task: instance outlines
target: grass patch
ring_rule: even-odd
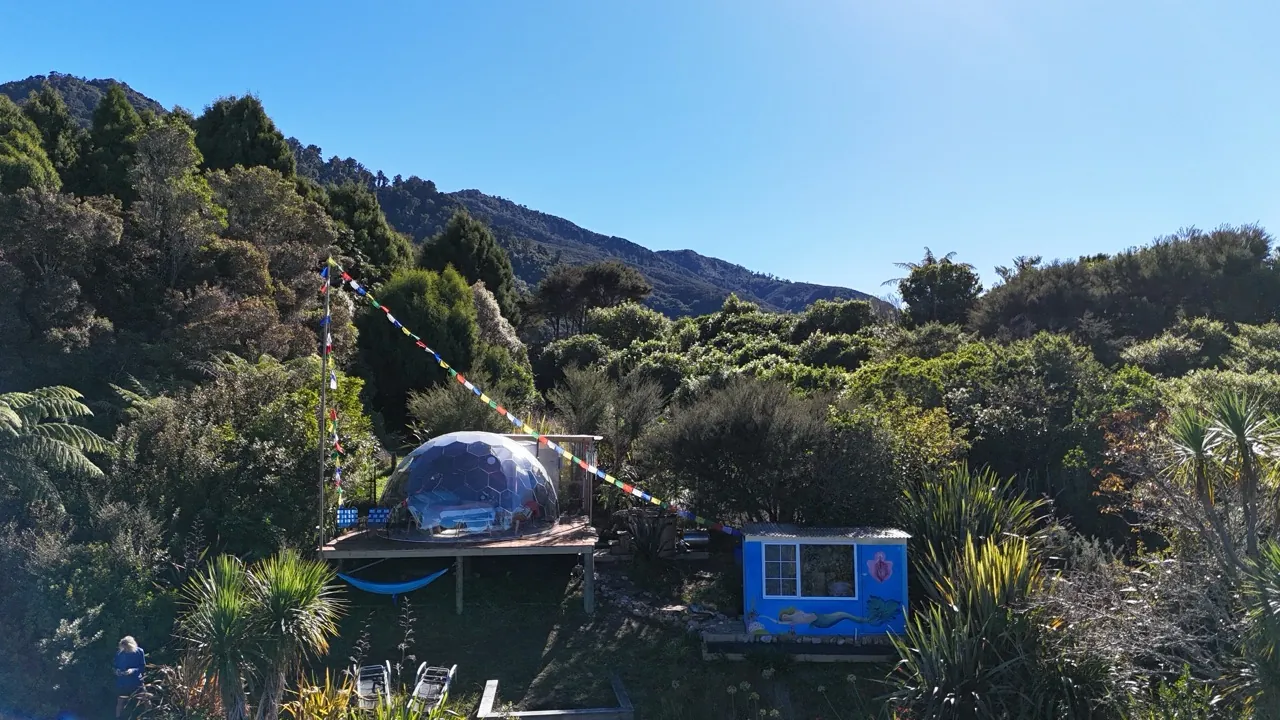
[[[393,604],[390,598],[348,590],[349,611],[326,663],[335,669],[349,666],[354,656],[369,664],[390,659],[407,685],[420,662],[459,666],[454,694],[458,711],[474,709],[486,680],[499,679],[499,699],[526,709],[568,709],[613,705],[610,672],[619,674],[640,716],[646,719],[775,717],[782,718],[866,718],[878,716],[886,666],[855,664],[798,664],[766,654],[741,662],[703,662],[697,639],[654,622],[617,612],[601,599],[594,617],[583,613],[580,583],[573,575],[576,557],[469,558],[464,615],[455,615],[453,573]],[[682,563],[619,567],[641,592],[671,603],[709,603],[732,615],[738,571],[715,565],[688,566]],[[386,562],[357,574],[371,579],[398,580],[418,577],[444,566],[444,560]]]

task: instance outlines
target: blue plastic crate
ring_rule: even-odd
[[[345,528],[355,526],[358,520],[358,511],[356,508],[340,507],[337,510],[337,519],[336,523],[338,528]]]
[[[389,519],[390,512],[390,508],[371,508],[369,512],[367,523],[369,527],[382,527],[386,525]]]

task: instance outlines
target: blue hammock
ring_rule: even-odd
[[[420,579],[398,583],[377,583],[359,579],[338,572],[339,577],[358,589],[377,594],[390,595],[397,595],[411,592],[424,587],[448,572],[449,568],[447,567],[439,571]]]

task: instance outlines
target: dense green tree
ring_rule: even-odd
[[[25,187],[56,190],[61,186],[61,180],[43,146],[39,129],[7,96],[0,96],[0,191],[12,192]]]
[[[317,269],[329,254],[338,255],[339,231],[320,204],[298,194],[294,183],[267,167],[237,167],[227,171],[213,171],[207,174],[216,204],[226,210],[227,225],[223,235],[253,248],[252,252],[264,256],[269,285],[253,292],[244,292],[246,296],[270,297],[283,326],[273,332],[291,336],[290,345],[299,347],[298,354],[313,352],[317,345],[313,319],[307,315],[318,311],[315,289]],[[334,303],[335,322],[334,327],[335,351],[342,360],[354,348],[354,337],[348,322],[350,313],[345,303]],[[245,273],[206,266],[201,269],[208,281],[226,287],[234,287]],[[221,259],[236,263],[235,253],[229,250],[218,254]]]
[[[480,371],[489,381],[489,385],[482,387],[488,390],[491,397],[498,398],[505,404],[517,408],[532,408],[538,400],[531,369],[528,362],[523,356],[515,357],[502,345],[489,344],[482,341],[477,344],[477,352],[472,365],[472,372]]]
[[[1239,323],[1260,324],[1276,317],[1276,308],[1280,306],[1280,272],[1271,253],[1271,236],[1260,227],[1248,225],[1205,232],[1192,228],[1156,240],[1153,244],[1112,255],[1100,255],[1047,264],[1025,263],[1002,284],[989,291],[974,310],[973,327],[986,335],[1028,336],[1039,330],[1079,332],[1086,318],[1104,318],[1113,339],[1147,340],[1171,328],[1182,318],[1204,318]]]
[[[264,166],[274,170],[287,178],[292,178],[296,171],[295,157],[287,142],[266,113],[259,99],[251,95],[240,97],[225,97],[208,106],[200,117],[195,120],[196,144],[202,154],[205,168],[229,170],[238,165],[246,167]]]
[[[389,431],[400,432],[407,424],[406,400],[411,391],[420,391],[444,383],[449,377],[432,359],[414,346],[389,320],[394,319],[418,334],[456,370],[464,374],[471,370],[476,355],[478,331],[471,289],[457,271],[450,268],[441,273],[417,269],[399,271],[385,284],[377,288],[376,298],[389,312],[376,308],[365,309],[357,317],[361,354],[374,390],[373,405],[382,415]]]
[[[520,339],[515,329],[503,315],[496,299],[481,280],[472,284],[473,299],[477,310],[477,320],[482,340],[489,344],[504,347],[515,359],[527,359],[528,353],[527,349]]]
[[[118,638],[129,633],[141,638],[167,638],[170,628],[172,594],[164,585],[164,570],[171,566],[159,548],[159,524],[140,508],[94,496],[96,502],[84,505],[88,514],[66,517],[37,502],[23,508],[23,526],[7,524],[0,528],[0,568],[5,580],[0,586],[4,633],[0,634],[0,652],[23,659],[16,663],[0,663],[0,697],[4,698],[7,713],[17,709],[26,716],[52,716],[75,709],[84,712],[103,707],[103,698],[110,698],[114,677],[101,671],[102,658],[111,656]]]
[[[797,398],[786,385],[746,379],[729,381],[723,388],[706,393],[690,405],[673,412],[666,423],[654,426],[644,439],[636,461],[643,474],[670,492],[682,491],[699,512],[732,521],[879,524],[892,522],[899,489],[891,481],[891,451],[887,438],[871,423],[857,420],[837,429],[829,422],[825,398]]]
[[[319,400],[320,358],[313,356],[283,363],[266,356],[252,363],[232,357],[203,364],[207,381],[190,389],[151,399],[128,393],[131,419],[119,429],[115,440],[122,451],[112,467],[110,492],[116,497],[145,505],[163,520],[167,547],[179,558],[187,545],[253,558],[264,557],[284,547],[305,548],[314,547],[317,505],[316,450],[319,439],[316,414]],[[337,411],[343,448],[343,481],[354,488],[369,479],[377,444],[361,402],[362,380],[337,371],[338,389],[329,391],[328,400]]]
[[[487,405],[477,401],[474,395],[462,388],[455,387],[456,383],[447,383],[420,391],[410,391],[406,404],[409,417],[409,431],[416,442],[424,442],[440,435],[460,431],[484,431],[498,433],[511,431],[511,424]],[[479,387],[489,390],[494,384],[493,379],[484,372],[477,369],[466,376]],[[521,417],[526,417],[525,408],[509,403],[505,397],[498,401]]]
[[[546,391],[560,382],[564,368],[572,366],[584,368],[599,363],[609,357],[609,349],[596,335],[576,335],[571,337],[548,344],[533,362],[533,369],[536,385],[540,391]]]
[[[79,126],[71,115],[60,93],[50,85],[44,84],[39,92],[33,90],[22,108],[23,112],[35,125],[40,132],[44,149],[64,183],[70,183],[82,148],[87,139],[87,134]]]
[[[110,323],[101,316],[85,286],[95,269],[95,258],[120,243],[122,228],[119,203],[111,198],[85,198],[26,188],[14,194],[0,195],[0,266],[7,266],[12,276],[5,282],[8,312],[0,311],[0,330],[10,342],[4,343],[7,362],[0,362],[0,376],[21,383],[26,370],[28,382],[43,378],[45,370],[68,372],[72,369],[46,359],[70,360],[68,353],[83,350],[110,333]]]
[[[129,102],[122,88],[113,84],[94,110],[88,151],[80,154],[74,189],[82,195],[113,195],[127,204],[135,198],[129,173],[138,140],[144,129],[143,120]]]
[[[873,345],[871,341],[861,336],[845,334],[833,335],[817,332],[806,339],[797,350],[796,359],[803,364],[815,367],[837,367],[852,371],[871,357]]]
[[[1156,387],[1150,376],[1141,371],[1111,373],[1093,358],[1089,351],[1061,335],[1043,334],[1005,346],[975,342],[930,360],[904,357],[860,366],[848,380],[852,396],[873,403],[896,397],[923,408],[943,408],[972,443],[967,458],[976,467],[989,466],[1001,476],[1017,476],[1033,490],[1053,495],[1057,510],[1071,517],[1079,529],[1102,535],[1116,533],[1116,540],[1129,534],[1116,519],[1101,512],[1105,504],[1091,470],[1101,465],[1105,447],[1101,421],[1117,412],[1134,412],[1136,417],[1151,417],[1158,406]]]
[[[133,165],[129,173],[137,198],[130,210],[134,223],[157,254],[159,277],[164,288],[175,289],[199,250],[211,240],[215,232],[225,227],[225,211],[213,203],[212,191],[204,175],[199,172],[200,156],[191,129],[181,122],[163,122],[145,131],[137,140]]]
[[[459,209],[450,217],[443,230],[425,243],[419,252],[418,267],[439,272],[452,265],[469,283],[482,282],[497,300],[503,316],[512,324],[519,324],[518,298],[511,264],[504,250],[499,246],[485,223],[469,215],[465,209]]]
[[[927,247],[921,263],[902,263],[898,265],[909,270],[909,276],[896,281],[900,296],[907,307],[905,317],[909,323],[915,325],[931,322],[966,325],[970,313],[983,289],[977,274],[970,264],[952,262],[953,252],[938,259]]]
[[[935,358],[947,352],[953,352],[962,346],[975,340],[975,336],[958,325],[946,325],[938,323],[928,323],[910,328],[899,324],[885,324],[876,326],[861,334],[873,341],[875,360],[886,360],[900,355],[925,359]]]
[[[794,341],[801,342],[817,332],[823,332],[831,335],[856,333],[875,322],[875,312],[869,302],[860,300],[848,300],[838,301],[818,300],[805,309],[796,325],[794,337]]]
[[[350,260],[348,269],[363,283],[372,284],[388,279],[398,270],[409,267],[412,263],[413,251],[409,240],[389,226],[374,194],[364,187],[349,183],[343,185],[330,187],[327,193],[329,214],[346,232],[341,233],[339,242],[343,255]]]
[[[582,276],[582,268],[575,266],[561,265],[552,269],[539,283],[534,292],[534,296],[530,306],[531,313],[544,321],[548,326],[552,340],[560,340],[568,337],[581,329],[581,323],[579,309],[583,310],[577,292]]]
[[[594,308],[588,312],[584,331],[598,336],[611,348],[618,350],[630,347],[633,343],[659,339],[664,336],[670,324],[669,320],[656,311],[634,302],[627,302],[616,306],[604,308]]]
[[[628,302],[641,302],[648,296],[653,288],[639,271],[618,261],[606,261],[583,266],[557,266],[546,275],[535,290],[532,305],[533,313],[547,322],[553,339],[561,339],[583,330],[588,312],[593,309],[613,307]]]

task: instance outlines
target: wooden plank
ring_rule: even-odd
[[[589,615],[593,614],[595,609],[594,554],[591,550],[583,553],[582,557],[583,561],[583,594],[584,610]]]
[[[498,682],[497,680],[487,680],[477,713],[479,718],[496,717],[493,713],[493,706],[496,701]]]
[[[590,544],[547,547],[525,547],[521,548],[499,547],[490,547],[460,548],[454,547],[421,549],[415,548],[402,549],[392,548],[341,549],[331,548],[320,548],[320,555],[326,559],[364,559],[456,557],[461,555],[470,557],[485,556],[528,556],[551,555],[577,555],[595,548],[594,543]]]
[[[629,698],[629,694],[626,691],[619,676],[612,673],[610,680],[620,708],[625,711],[634,711],[633,705]]]

